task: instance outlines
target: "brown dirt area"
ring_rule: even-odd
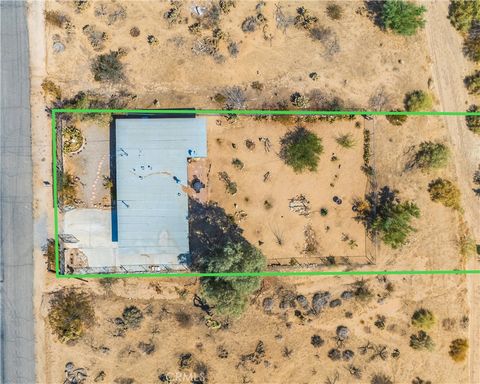
[[[239,319],[222,320],[222,329],[216,330],[206,327],[207,315],[191,303],[199,287],[197,279],[122,279],[105,288],[98,280],[60,280],[50,275],[36,281],[37,331],[38,383],[62,382],[67,361],[87,370],[89,383],[103,370],[108,384],[119,378],[133,378],[135,383],[158,383],[162,374],[173,377],[172,383],[190,382],[193,377],[206,375],[209,383],[323,383],[328,379],[341,383],[369,383],[374,374],[386,374],[395,383],[411,383],[416,376],[434,383],[469,383],[468,363],[455,363],[448,355],[450,341],[468,335],[467,279],[461,275],[365,277],[373,295],[366,303],[353,298],[315,315],[308,311],[314,293],[328,291],[331,295],[330,302],[352,287],[354,277],[296,277],[266,278],[246,313]],[[202,37],[212,36],[212,29],[203,30],[198,37],[187,29],[196,20],[191,14],[192,4],[209,6],[209,2],[184,2],[180,14],[190,21],[169,25],[163,14],[173,6],[168,1],[91,1],[84,11],[76,12],[73,2],[48,2],[45,10],[57,10],[70,19],[62,28],[46,24],[46,77],[58,85],[67,99],[82,91],[93,91],[107,98],[123,89],[132,95],[128,108],[166,108],[170,107],[223,108],[213,97],[228,87],[238,86],[245,92],[247,108],[263,108],[287,99],[295,92],[341,98],[347,107],[388,109],[401,108],[405,93],[417,89],[429,89],[430,63],[424,31],[409,39],[382,32],[368,16],[363,2],[341,2],[345,14],[340,21],[330,20],[325,13],[327,2],[268,2],[260,8],[267,21],[254,32],[244,34],[240,25],[249,16],[257,15],[256,1],[237,1],[236,7],[220,17],[220,28],[230,36],[220,41],[216,57],[191,52]],[[390,125],[383,116],[367,123],[363,119],[328,122],[291,121],[284,123],[240,117],[232,124],[223,117],[210,117],[208,127],[209,174],[208,197],[235,217],[246,238],[271,258],[303,257],[305,226],[311,225],[318,237],[319,253],[356,256],[364,251],[364,228],[352,219],[351,201],[365,193],[366,177],[361,171],[364,123],[374,127],[373,145],[379,186],[388,185],[399,190],[401,199],[415,199],[421,210],[421,217],[413,223],[417,229],[406,246],[396,251],[380,244],[375,266],[363,266],[363,270],[460,269],[466,266],[457,246],[462,223],[458,214],[430,200],[426,185],[435,177],[457,178],[454,165],[430,174],[404,168],[412,153],[411,147],[429,139],[450,143],[444,121],[436,117],[411,117],[401,128]],[[50,293],[67,286],[76,286],[91,294],[95,309],[95,325],[74,345],[58,343],[47,322]],[[299,124],[318,134],[325,148],[316,173],[295,174],[278,156],[280,137]],[[75,169],[88,184],[83,200],[91,205],[101,203],[102,180],[96,178],[109,172],[102,155],[108,148],[89,123],[81,123],[88,142]],[[312,41],[307,32],[290,25],[284,32],[275,22],[276,4],[286,16],[294,16],[296,7],[304,4],[330,32],[328,42]],[[90,67],[95,56],[124,47],[125,80],[114,85],[95,82]],[[409,320],[413,312],[422,306],[434,312],[437,322],[429,332],[436,346],[433,351],[414,351],[409,345],[410,335],[416,332]],[[115,320],[129,304],[138,306],[145,316],[139,329],[128,329],[123,336],[115,336]],[[289,211],[288,200],[303,192],[316,212],[307,218]],[[109,37],[94,49],[82,28],[88,24]],[[33,127],[38,145],[49,146],[47,121]],[[335,136],[350,132],[358,144],[352,149],[341,149],[335,142]],[[217,175],[224,170],[239,187],[236,195],[229,195]],[[353,359],[334,361],[327,355],[332,348],[354,351]],[[36,203],[36,217],[47,214],[49,194],[43,194]],[[342,324],[351,332],[346,342],[335,341],[335,329]],[[359,247],[353,250],[341,240],[343,232],[358,241]],[[318,335],[326,342],[320,347],[311,346],[311,336]],[[239,53],[231,58],[227,47],[232,41],[238,45]],[[262,308],[265,298],[273,298],[273,309],[268,313]],[[151,354],[143,353],[139,342],[156,346]],[[358,380],[349,372],[350,364],[363,370]],[[309,304],[304,309],[295,296],[304,294]],[[272,147],[268,153],[259,139],[268,137]],[[380,315],[386,317],[384,328],[373,325]],[[245,163],[241,171],[232,165],[234,157]],[[335,207],[332,196],[339,195],[345,203]],[[54,53],[55,41],[64,45],[64,52]],[[256,149],[248,150],[244,140],[253,140]],[[130,36],[132,27],[140,28],[139,37]],[[37,97],[36,103],[50,106],[50,101]],[[324,206],[330,213],[324,218],[318,212]],[[151,45],[146,41],[149,34],[157,40]],[[478,341],[470,340],[471,348],[478,348]],[[380,103],[371,96],[384,95]],[[283,236],[281,247],[275,234]],[[265,172],[270,172],[270,178],[264,183]],[[332,153],[341,160],[332,163]],[[271,209],[265,209],[265,201],[271,202]],[[361,348],[371,342],[364,355]],[[317,81],[308,76],[316,71]],[[341,48],[333,54],[334,43]]]

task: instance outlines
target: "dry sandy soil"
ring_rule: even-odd
[[[304,294],[310,302],[315,291],[330,291],[334,300],[355,281],[345,277],[268,278],[243,317],[231,320],[220,330],[210,330],[205,324],[205,314],[191,304],[199,282],[193,280],[123,279],[106,288],[97,281],[60,281],[51,276],[37,280],[38,381],[42,383],[62,382],[67,361],[87,369],[90,383],[103,369],[106,383],[119,378],[132,378],[137,383],[157,383],[161,374],[173,375],[175,382],[189,382],[183,375],[207,371],[208,383],[320,383],[338,376],[337,383],[368,383],[375,373],[385,373],[396,383],[409,383],[417,376],[435,383],[469,383],[468,363],[454,363],[447,353],[450,340],[469,335],[465,319],[470,315],[465,276],[432,276],[393,276],[386,281],[376,277],[366,279],[374,294],[367,304],[353,300],[314,316],[299,307],[279,309],[281,297]],[[194,22],[190,0],[181,7],[182,17],[190,21],[169,25],[164,17],[170,2],[93,2],[79,13],[71,2],[47,2],[46,10],[57,10],[70,19],[66,29],[46,24],[46,76],[61,88],[64,97],[73,97],[78,91],[95,91],[107,97],[123,89],[135,95],[128,107],[222,107],[212,97],[230,86],[240,86],[247,96],[246,107],[259,108],[285,100],[294,92],[306,94],[319,89],[326,97],[339,96],[350,107],[389,109],[401,107],[406,91],[429,88],[430,64],[424,32],[408,40],[380,30],[367,15],[363,2],[342,2],[344,17],[336,22],[325,15],[326,2],[303,2],[332,34],[326,43],[311,40],[306,31],[290,26],[284,31],[275,25],[275,3],[268,1],[261,11],[268,21],[253,33],[241,32],[242,20],[257,13],[256,2],[240,2],[220,19],[220,27],[230,38],[220,42],[219,52],[223,58],[193,54],[192,48],[201,36],[211,36],[212,30],[202,31],[200,37],[190,33],[187,26]],[[330,203],[333,193],[341,195],[346,202],[363,193],[365,180],[361,170],[361,132],[351,120],[329,124],[301,122],[322,137],[325,147],[318,173],[296,175],[278,159],[278,140],[294,123],[282,124],[241,118],[235,123],[209,124],[209,156],[212,162],[209,197],[230,213],[243,209],[248,216],[239,223],[252,243],[264,242],[262,249],[269,258],[302,254],[304,226],[310,223],[319,235],[319,246],[329,245],[327,252],[350,252],[339,239],[343,231],[359,238],[362,228],[351,219],[350,203],[331,211],[326,219],[317,215],[307,219],[293,215],[288,209],[288,198],[304,192],[316,210]],[[435,117],[409,118],[401,128],[390,125],[383,116],[375,119],[374,152],[379,185],[399,189],[401,198],[416,200],[423,215],[414,223],[417,230],[408,245],[396,251],[380,245],[374,270],[464,268],[465,261],[459,254],[460,217],[446,208],[431,201],[426,190],[429,180],[441,176],[456,180],[454,164],[433,174],[404,170],[414,146],[427,139],[450,142],[444,120]],[[92,293],[97,322],[76,345],[59,344],[46,322],[50,292],[72,284]],[[95,82],[89,66],[96,55],[124,47],[125,80],[115,85]],[[412,350],[408,345],[413,330],[409,318],[420,306],[432,310],[438,319],[430,333],[436,345],[432,352]],[[127,330],[124,336],[114,337],[114,321],[126,306],[134,304],[143,310],[145,317],[139,330]],[[327,352],[336,345],[335,332],[337,325],[346,325],[351,334],[340,350],[350,349],[356,354],[350,362],[330,360]],[[94,49],[82,30],[87,24],[109,36],[100,49]],[[351,131],[358,140],[357,148],[347,150],[336,147],[334,136]],[[238,183],[239,193],[229,196],[216,174],[225,170]],[[48,120],[34,126],[36,144],[48,146]],[[388,352],[385,361],[369,349],[364,356],[359,348],[369,341],[376,346],[385,345]],[[336,171],[330,159],[333,152],[341,158],[342,166],[334,190],[329,185]],[[37,215],[47,214],[50,203],[47,195],[37,194]],[[299,3],[279,2],[286,17],[293,16]],[[272,312],[264,313],[261,305],[265,297],[275,298]],[[138,344],[142,342],[155,344],[155,352],[144,356]],[[266,351],[243,361],[242,356],[252,353],[261,339]],[[317,349],[309,343],[312,335],[319,334],[326,343]],[[356,380],[346,369],[351,364],[362,369],[362,377]],[[230,58],[227,48],[229,41],[238,43],[239,55]],[[192,353],[189,367],[179,368],[181,354]],[[272,150],[265,152],[258,137],[270,137]],[[386,316],[385,330],[374,325],[378,314]],[[246,164],[243,170],[233,169],[232,158],[239,158]],[[280,247],[272,234],[277,230],[284,234],[284,245]],[[64,44],[64,52],[54,53],[54,41]],[[333,221],[330,233],[324,233],[324,219]],[[371,97],[382,93],[387,100],[378,104]],[[257,146],[249,152],[244,143],[250,138]],[[262,182],[265,171],[272,172],[271,182]],[[140,29],[139,37],[129,35],[133,26]],[[251,89],[255,80],[263,85],[263,90]],[[273,208],[265,210],[263,201],[272,200]],[[151,46],[146,39],[150,34],[158,40]],[[332,55],[332,43],[339,44],[340,50]],[[394,285],[393,293],[385,289],[389,280]],[[48,102],[37,97],[34,101],[44,106]],[[391,356],[396,347],[400,352],[398,359]],[[470,340],[471,346],[478,348],[478,341]],[[315,82],[308,75],[317,71]]]

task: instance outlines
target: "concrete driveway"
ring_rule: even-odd
[[[0,162],[0,232],[1,236],[0,257],[0,298],[1,324],[0,363],[1,377],[0,382],[20,384],[27,383],[35,383],[34,320],[33,311],[33,264],[32,235],[33,231],[32,216],[32,171],[31,148],[29,63],[27,27],[24,3],[20,1],[2,1],[0,2],[1,24],[1,61]]]

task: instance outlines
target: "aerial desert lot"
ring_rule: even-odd
[[[480,117],[446,116],[434,112],[478,112],[480,43],[475,25],[480,22],[480,4],[460,2],[346,1],[56,1],[28,3],[32,84],[35,232],[35,288],[37,379],[41,383],[353,383],[480,383],[480,316],[480,258]],[[206,125],[206,157],[184,156],[189,180],[180,180],[163,168],[161,175],[177,185],[187,213],[183,218],[189,232],[189,258],[178,262],[190,272],[211,273],[252,272],[251,276],[87,277],[69,274],[100,271],[93,257],[101,257],[102,247],[90,253],[61,240],[56,275],[54,216],[51,187],[52,179],[52,109],[180,109],[217,110],[195,115]],[[101,224],[92,217],[113,217],[119,204],[128,207],[133,203],[116,199],[115,156],[129,156],[122,147],[112,151],[113,116],[109,113],[55,112],[56,171],[59,233],[66,235],[72,218],[86,211],[91,219],[82,231],[93,237]],[[292,111],[292,115],[246,114],[247,110]],[[114,273],[135,268],[120,262],[103,270]],[[406,112],[410,115],[369,114],[369,112]],[[328,115],[333,111],[359,111],[354,114]],[[152,272],[165,267],[145,262]],[[326,111],[313,116],[307,111]],[[108,252],[117,252],[110,242]]]

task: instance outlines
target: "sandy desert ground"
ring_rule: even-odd
[[[241,319],[222,319],[222,329],[214,330],[206,326],[207,315],[191,304],[199,282],[193,279],[123,279],[110,284],[98,280],[55,280],[54,275],[45,275],[44,259],[37,257],[37,271],[43,276],[36,279],[38,382],[59,382],[65,377],[65,363],[70,362],[87,370],[87,382],[152,383],[189,382],[196,377],[212,383],[369,383],[376,374],[386,374],[394,383],[411,383],[417,377],[433,383],[469,383],[469,364],[454,362],[448,355],[450,341],[468,335],[469,310],[466,276],[375,276],[364,278],[373,295],[365,302],[356,299],[342,300],[341,306],[326,308],[319,316],[309,312],[297,299],[298,294],[306,297],[309,307],[314,292],[331,292],[331,301],[352,288],[357,279],[342,277],[267,278]],[[238,1],[217,23],[225,34],[214,55],[198,55],[191,50],[201,39],[212,36],[212,27],[193,35],[188,28],[196,20],[194,6],[210,6],[213,3],[184,1],[178,22],[169,24],[164,13],[173,7],[169,1],[90,1],[80,11],[73,2],[51,1],[45,5],[47,11],[57,11],[68,19],[60,27],[47,23],[39,32],[45,37],[45,77],[58,85],[65,100],[81,91],[92,91],[107,99],[123,91],[131,95],[128,108],[190,107],[222,108],[215,95],[237,85],[246,94],[245,107],[265,108],[287,100],[295,91],[304,95],[319,94],[326,99],[340,98],[347,108],[386,109],[402,108],[405,93],[416,89],[430,90],[435,96],[425,32],[408,39],[382,31],[373,22],[363,2],[341,2],[345,14],[340,20],[331,20],[325,14],[327,2],[268,2]],[[216,176],[210,178],[209,197],[232,215],[240,209],[248,215],[239,224],[250,242],[263,241],[262,250],[269,258],[302,254],[305,225],[310,224],[319,235],[319,246],[329,254],[352,252],[339,238],[344,231],[360,239],[364,229],[352,220],[346,206],[345,210],[330,208],[331,231],[325,234],[325,218],[295,216],[288,210],[287,198],[306,193],[317,210],[330,202],[332,194],[341,194],[346,202],[365,192],[365,177],[360,171],[362,128],[355,128],[355,120],[330,123],[301,121],[303,125],[319,134],[326,147],[317,174],[295,174],[277,156],[279,138],[299,122],[265,122],[242,117],[232,124],[222,119],[218,126],[214,117],[209,125],[209,156],[213,175],[225,170],[237,182],[239,190],[233,197]],[[455,165],[428,174],[416,170],[404,170],[414,146],[425,140],[437,140],[448,144],[449,137],[444,121],[438,117],[410,117],[402,127],[393,126],[383,116],[368,124],[375,124],[373,142],[378,184],[398,189],[402,199],[415,199],[422,213],[410,242],[397,251],[380,244],[374,270],[417,269],[464,269],[466,260],[459,252],[459,240],[465,230],[461,215],[431,201],[426,189],[429,181],[438,176],[456,180]],[[59,343],[46,322],[50,293],[71,285],[90,293],[95,307],[95,325],[74,345]],[[95,81],[89,67],[97,55],[122,48],[125,79],[114,85]],[[435,313],[436,322],[429,333],[435,344],[434,351],[415,351],[407,345],[414,330],[409,320],[415,310],[424,307]],[[295,15],[297,6],[304,5],[330,33],[324,42],[310,40],[308,32],[290,25],[284,29],[278,25],[279,8],[287,20]],[[145,314],[139,329],[128,329],[120,336],[114,318],[121,316],[123,308],[134,304]],[[48,115],[34,126],[34,142],[47,148],[50,140]],[[351,132],[358,142],[356,149],[339,149],[334,140],[337,134]],[[37,220],[51,219],[48,197],[37,193]],[[253,32],[242,32],[242,20],[261,13],[267,20]],[[337,172],[329,158],[335,152],[343,163],[333,192],[329,184]],[[354,351],[354,356],[338,360],[327,357],[332,348]],[[38,156],[37,183],[47,177],[40,156],[48,163],[49,154]],[[93,47],[85,31],[99,31],[105,40]],[[53,100],[37,91],[33,99],[37,105],[50,106]],[[343,325],[350,329],[347,340],[335,340],[336,327]],[[269,137],[273,148],[265,153],[258,137]],[[318,349],[311,344],[311,337],[318,334],[325,341]],[[264,311],[264,299],[273,298],[273,310]],[[230,163],[238,157],[245,165],[241,171]],[[285,241],[280,247],[273,232],[281,232]],[[244,146],[247,138],[257,143],[253,151]],[[265,184],[261,178],[269,170],[273,178]],[[232,42],[239,48],[235,55],[228,53]],[[353,368],[361,368],[361,377],[355,378]],[[139,28],[139,36],[131,36],[132,27]],[[273,208],[266,210],[264,202],[271,201]],[[95,173],[101,157],[92,166]]]

